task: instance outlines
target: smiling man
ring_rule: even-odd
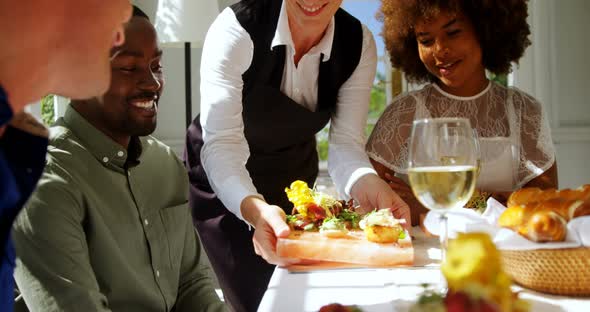
[[[98,98],[72,102],[64,117],[52,128],[47,166],[36,191],[15,224],[14,237],[19,258],[15,277],[30,311],[177,311],[222,311],[226,308],[214,292],[209,269],[202,261],[204,256],[192,224],[187,204],[188,182],[184,168],[171,149],[149,135],[155,130],[158,104],[164,82],[162,75],[161,58],[162,52],[157,43],[155,29],[143,12],[135,8],[131,20],[125,27],[126,43],[112,51],[112,81],[106,94]]]

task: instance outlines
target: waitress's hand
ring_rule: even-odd
[[[399,178],[388,173],[385,173],[385,180],[388,184],[392,190],[394,190],[407,204],[409,199],[415,198],[410,186],[409,185],[405,183],[405,181]]]
[[[286,216],[284,211],[279,207],[275,205],[270,205],[260,198],[253,196],[249,196],[244,199],[241,204],[241,210],[242,214],[246,220],[256,228],[253,237],[254,251],[269,263],[282,266],[302,262],[297,259],[282,258],[277,255],[276,248],[277,238],[283,238],[288,236],[290,232],[290,228],[286,223]]]
[[[357,181],[355,183],[351,189],[350,195],[360,204],[362,212],[368,212],[374,209],[388,208],[392,210],[394,217],[398,219],[405,219],[406,221],[403,227],[410,227],[412,221],[409,207],[400,197],[397,193],[393,191],[387,183],[378,176],[374,174],[366,174]]]
[[[384,176],[386,182],[387,182],[391,189],[395,191],[401,198],[410,208],[413,223],[411,225],[418,225],[420,221],[420,214],[424,214],[428,213],[428,209],[423,206],[417,199],[412,191],[410,186],[403,180],[385,171]]]

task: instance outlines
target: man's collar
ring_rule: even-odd
[[[124,148],[91,124],[70,105],[69,105],[63,118],[67,126],[83,143],[86,148],[106,167],[114,166],[122,169],[135,166],[139,164],[142,151],[142,143],[138,137],[132,137],[128,149]]]
[[[290,30],[288,20],[288,14],[287,16],[285,1],[283,1],[281,8],[276,30],[275,31],[275,35],[271,43],[271,51],[275,46],[284,45],[290,47],[294,51],[295,48]],[[311,49],[307,54],[314,54],[319,53],[323,54],[322,62],[328,61],[330,58],[332,48],[335,24],[335,19],[333,16],[324,35],[318,44]]]

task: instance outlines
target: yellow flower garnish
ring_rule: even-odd
[[[501,255],[488,235],[484,233],[462,233],[454,240],[450,241],[447,251],[446,261],[441,265],[441,269],[447,281],[449,289],[455,292],[463,292],[468,294],[472,298],[480,298],[497,304],[501,311],[522,311],[521,308],[526,309],[526,303],[519,302],[513,294],[510,287],[512,282],[509,276],[503,271],[501,261]],[[517,306],[522,307],[517,309]]]
[[[298,213],[304,216],[317,217],[318,212],[315,208],[319,208],[323,209],[323,213],[318,214],[323,218],[329,218],[334,216],[334,211],[342,209],[342,204],[330,195],[317,191],[314,189],[310,189],[307,183],[303,181],[298,180],[291,183],[290,187],[285,188],[288,198],[294,205]],[[312,208],[312,212],[307,211]]]
[[[430,302],[443,306],[443,310],[454,311],[476,311],[525,312],[530,311],[530,303],[526,300],[518,298],[518,294],[512,292],[511,288],[512,280],[502,268],[501,255],[490,237],[484,233],[463,233],[449,243],[445,262],[441,266],[441,270],[446,279],[448,286],[448,291],[446,295],[436,296],[437,292],[432,295],[426,292],[421,297],[417,305],[409,311],[431,311],[432,305],[428,306],[424,303]]]
[[[291,183],[290,187],[285,188],[288,198],[294,205],[297,210],[301,215],[306,216],[307,214],[307,210],[306,206],[310,203],[314,203],[313,191],[309,187],[307,183],[303,181],[298,180]]]
[[[441,269],[447,280],[449,287],[454,290],[463,290],[464,286],[468,284],[474,283],[486,285],[493,281],[501,270],[500,254],[487,234],[481,233],[469,233],[465,234],[461,234],[454,240],[450,241],[447,251],[447,256],[446,261],[442,264]]]

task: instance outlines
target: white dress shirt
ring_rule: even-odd
[[[250,66],[253,56],[253,43],[248,33],[239,23],[234,13],[230,8],[226,8],[211,25],[206,37],[201,60],[201,118],[204,144],[201,153],[202,163],[212,188],[224,205],[241,219],[240,204],[245,197],[252,195],[262,197],[257,191],[245,166],[250,155],[249,147],[244,135],[244,126],[242,116],[242,92],[243,84],[242,75]],[[370,94],[376,70],[377,59],[375,42],[369,30],[363,25],[363,46],[359,64],[351,76],[340,88],[337,101],[337,112],[331,119],[329,142],[328,170],[342,196],[348,197],[352,185],[362,176],[369,173],[375,173],[364,150],[365,138],[364,132],[368,113]],[[297,67],[294,62],[295,50],[290,31],[284,2],[270,49],[278,45],[287,45],[286,56],[281,87],[281,91],[299,104],[314,112],[317,106],[318,80],[320,56],[324,53],[324,61],[329,60],[333,39],[335,22],[333,17],[321,41],[301,58]]]

